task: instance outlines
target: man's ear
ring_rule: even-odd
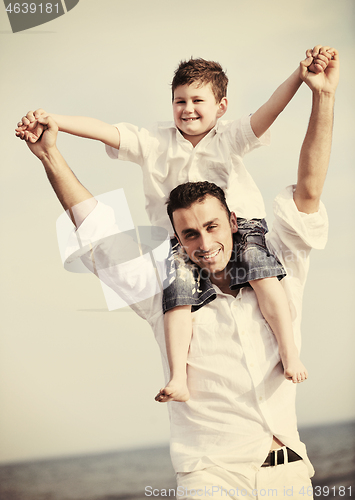
[[[230,219],[230,224],[232,232],[232,233],[236,233],[238,230],[237,218],[234,212],[231,212]]]
[[[223,97],[219,103],[219,109],[217,113],[217,117],[219,118],[223,116],[226,112],[228,107],[228,101],[226,97]]]
[[[183,246],[179,237],[175,231],[174,230],[174,234],[179,243],[182,248],[183,248]]]

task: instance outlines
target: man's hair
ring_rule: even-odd
[[[187,61],[181,61],[174,74],[171,86],[172,86],[172,98],[174,101],[174,92],[177,87],[184,85],[190,85],[193,83],[197,83],[200,85],[211,83],[213,93],[218,104],[224,96],[225,98],[227,93],[228,78],[219,63],[212,61],[207,61],[201,58],[191,59]]]
[[[173,221],[173,212],[181,208],[188,209],[194,202],[201,202],[208,196],[214,197],[218,199],[225,210],[229,220],[231,213],[226,202],[225,194],[223,190],[215,184],[207,181],[200,182],[188,182],[178,186],[171,191],[169,198],[166,203],[167,205],[167,212],[173,227],[175,231],[175,227]]]

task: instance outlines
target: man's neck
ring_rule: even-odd
[[[229,268],[229,264],[226,269],[225,269],[219,273],[215,273],[211,275],[211,282],[215,285],[224,293],[229,294],[235,297],[237,296],[238,290],[231,290],[230,288],[231,280],[228,272]]]

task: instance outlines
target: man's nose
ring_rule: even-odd
[[[199,247],[202,252],[208,252],[211,248],[211,236],[207,233],[200,235],[199,243]]]

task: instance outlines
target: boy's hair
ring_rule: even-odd
[[[201,58],[191,59],[187,61],[181,61],[174,74],[171,86],[172,86],[172,98],[174,101],[174,92],[177,87],[184,85],[191,85],[192,83],[196,83],[203,85],[211,83],[213,93],[218,104],[224,96],[226,98],[227,92],[228,78],[219,63],[212,61],[207,61]]]
[[[187,209],[194,203],[203,201],[208,195],[218,199],[225,210],[229,220],[231,213],[226,202],[225,194],[223,190],[215,184],[207,181],[202,181],[200,182],[188,182],[178,186],[171,191],[169,198],[166,203],[167,205],[167,212],[173,227],[175,231],[173,220],[173,212],[181,208]]]

